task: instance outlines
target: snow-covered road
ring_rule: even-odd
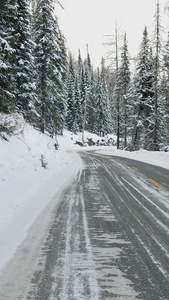
[[[167,300],[169,293],[169,188],[167,173],[162,174],[164,169],[158,169],[161,173],[161,187],[154,184],[159,178],[152,178],[156,172],[156,167],[152,167],[154,172],[150,175],[151,167],[139,163],[110,156],[106,156],[89,152],[81,152],[81,156],[84,162],[84,167],[68,187],[60,194],[56,194],[50,203],[43,211],[30,230],[27,239],[23,242],[1,278],[0,295],[1,300],[21,299],[26,300],[78,300],[83,299],[87,300],[134,299],[138,297],[143,300],[154,299],[160,299]],[[150,181],[150,177],[155,181]]]

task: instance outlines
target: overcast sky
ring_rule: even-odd
[[[104,36],[109,35],[114,35],[115,29],[115,22],[120,28],[121,35],[124,36],[125,31],[127,35],[128,47],[131,56],[136,56],[142,39],[143,32],[145,25],[148,27],[149,38],[151,38],[155,12],[156,14],[156,0],[60,0],[64,7],[62,10],[57,4],[57,9],[56,13],[58,17],[60,27],[67,40],[67,47],[73,52],[75,57],[77,57],[79,47],[80,49],[83,60],[86,56],[86,44],[88,44],[92,64],[96,67],[100,65],[101,57],[105,55],[111,48],[102,45],[109,40]],[[160,0],[160,7],[162,23],[166,30],[166,40],[167,38],[167,31],[166,27],[168,15],[164,13],[164,8],[168,0]]]

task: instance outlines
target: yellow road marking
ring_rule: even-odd
[[[137,171],[140,170],[134,166],[132,166],[133,169]]]
[[[122,162],[124,163],[128,163],[124,160]]]
[[[154,180],[150,178],[149,177],[149,182],[150,180],[153,184],[162,189],[165,188],[163,186]]]

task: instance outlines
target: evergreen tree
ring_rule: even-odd
[[[34,12],[35,12],[38,0],[31,0],[31,6],[32,14],[34,14]]]
[[[88,124],[87,123],[87,128],[89,132],[93,132],[95,131],[96,117],[97,112],[96,101],[96,88],[97,78],[97,74],[92,68],[91,73],[90,90],[89,97],[89,101],[87,106],[88,110],[87,120]]]
[[[109,97],[108,89],[107,84],[107,77],[106,79],[107,74],[105,66],[105,62],[103,58],[102,57],[101,66],[101,79],[102,83],[103,91],[104,112],[104,116],[105,120],[104,119],[105,127],[105,131],[106,133],[110,133],[112,124],[111,113]]]
[[[9,112],[12,110],[16,109],[24,115],[25,117],[30,119],[30,117],[34,108],[35,98],[35,89],[33,71],[33,59],[32,52],[33,44],[31,38],[31,32],[29,8],[29,2],[26,0],[7,0],[2,6],[0,22],[1,32],[0,46],[1,56],[3,63],[1,61],[1,79],[2,79],[0,87],[1,89],[1,103],[4,111]]]
[[[76,109],[75,107],[76,105],[75,100],[76,102],[78,95],[78,90],[77,92],[78,86],[77,88],[76,75],[75,64],[73,58],[71,54],[69,54],[68,68],[67,81],[67,108],[66,123],[67,129],[74,132],[75,130],[76,132],[77,124],[75,124],[76,120],[77,122],[75,113]],[[76,88],[76,92],[75,90]],[[75,99],[76,96],[76,100]]]
[[[164,71],[160,86],[159,99],[159,101],[161,104],[158,111],[159,115],[159,123],[160,141],[160,148],[162,148],[169,145],[169,104],[168,95],[169,89],[168,84],[168,80]]]
[[[78,117],[78,126],[80,131],[82,131],[83,125],[84,107],[84,102],[83,91],[82,93],[83,86],[82,81],[84,84],[84,62],[83,62],[81,57],[80,48],[79,51],[78,58],[76,66],[77,78],[78,91],[79,97],[79,103],[78,101],[79,111],[80,113]]]
[[[93,106],[92,99],[93,101],[92,88],[92,67],[91,62],[90,55],[88,51],[88,46],[87,49],[87,58],[84,63],[85,82],[86,97],[85,102],[86,100],[86,108],[85,125],[85,129],[89,131],[90,132],[92,127],[91,120],[91,116],[93,113]]]
[[[136,68],[136,72],[134,78],[133,98],[134,110],[133,120],[134,124],[133,135],[133,141],[134,149],[138,149],[141,147],[147,149],[152,142],[152,134],[153,130],[152,125],[153,122],[152,117],[153,116],[152,112],[154,91],[153,90],[154,75],[153,70],[154,72],[153,63],[152,52],[150,48],[147,29],[146,26],[143,33],[143,37],[138,57],[138,62]]]
[[[1,6],[0,13],[0,111],[6,113],[8,113],[14,110],[15,104],[14,97],[15,99],[15,97],[12,85],[13,80],[11,74],[12,76],[10,61],[9,61],[12,56],[14,51],[10,44],[9,35],[11,36],[11,34],[9,30],[9,1],[1,0],[0,3],[0,8]],[[12,31],[12,26],[11,29]]]
[[[81,77],[82,67],[83,64],[81,56],[80,49],[79,50],[78,54],[77,67],[77,75],[78,73],[79,83],[81,81]]]
[[[80,95],[79,84],[79,82],[77,74],[76,75],[75,79],[75,83],[74,87],[75,89],[74,98],[74,120],[73,131],[76,132],[80,132],[82,128],[82,111]]]
[[[160,9],[159,0],[157,0],[157,9],[155,17],[155,30],[154,39],[155,49],[155,53],[154,76],[154,116],[153,135],[153,141],[151,149],[157,151],[155,150],[159,150],[159,145],[160,133],[158,129],[159,121],[159,109],[160,105],[158,97],[159,97],[160,78],[161,68],[161,55],[162,43],[161,32],[162,30],[160,22]]]
[[[164,145],[169,144],[169,33],[168,36],[168,40],[165,47],[164,64],[164,68],[165,72],[163,73],[163,77],[161,83],[161,88],[160,88],[163,100],[162,99],[164,115],[163,117],[160,117],[160,120],[164,120],[164,127],[163,125],[164,131],[164,135],[162,130],[161,132],[163,136],[164,144]]]
[[[101,67],[101,72],[98,71],[97,79],[96,94],[96,119],[95,130],[97,134],[100,134],[100,136],[104,136],[106,134],[110,132],[111,126],[110,108],[108,95],[108,91],[106,81],[106,76],[104,64],[104,60],[102,58]]]
[[[63,88],[65,77],[65,64],[64,60],[65,54],[63,37],[61,35],[56,17],[54,15],[54,9],[52,5],[53,0],[39,0],[36,8],[34,20],[35,20],[34,29],[34,37],[36,46],[35,49],[35,59],[37,71],[37,91],[39,99],[38,111],[40,116],[40,123],[41,131],[44,132],[45,128],[50,132],[54,134],[62,129],[64,124],[64,113],[66,104],[65,100],[65,96],[63,97]]]
[[[14,64],[14,72],[16,72],[15,78],[16,82],[16,104],[20,111],[25,117],[29,119],[31,117],[32,111],[35,111],[35,107],[34,109],[36,99],[35,88],[35,83],[34,60],[32,51],[33,47],[33,44],[31,36],[32,32],[30,22],[31,19],[29,11],[29,0],[17,0],[17,22],[15,26],[15,36],[16,40],[14,42],[15,59]]]
[[[129,60],[128,49],[126,35],[125,33],[124,39],[124,43],[121,56],[121,63],[118,71],[117,80],[116,85],[117,83],[116,91],[118,95],[120,102],[119,110],[120,126],[120,132],[121,134],[124,138],[124,148],[126,148],[127,144],[127,137],[128,121],[129,117],[128,102],[129,93],[130,75],[130,71],[129,64],[130,66]]]
[[[7,23],[7,41],[11,51],[8,52],[8,56],[6,57],[9,65],[9,71],[8,75],[10,80],[10,84],[11,92],[13,96],[13,104],[16,110],[17,106],[17,81],[18,67],[18,63],[16,57],[16,53],[18,46],[18,42],[19,36],[17,30],[18,32],[18,21],[17,17],[18,11],[18,1],[16,0],[8,0],[7,13],[6,17]]]
[[[57,98],[55,102],[56,106],[58,110],[59,116],[60,114],[60,118],[59,120],[56,113],[56,116],[54,115],[58,120],[56,123],[58,128],[62,130],[65,125],[66,112],[67,106],[67,90],[66,83],[67,67],[68,63],[67,58],[66,43],[65,38],[59,27],[58,23],[57,22],[58,34],[58,39],[57,37],[58,45],[58,56],[56,61],[56,65],[59,71],[60,77],[60,82],[58,85],[58,91]]]

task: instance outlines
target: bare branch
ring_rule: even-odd
[[[59,0],[55,0],[60,6],[63,10],[64,8],[60,1]]]

